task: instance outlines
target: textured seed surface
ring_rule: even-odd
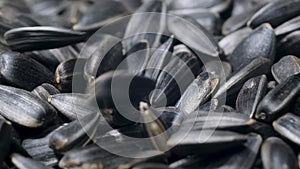
[[[6,86],[1,85],[0,88],[1,93],[0,96],[0,109],[1,115],[10,120],[21,125],[28,127],[39,127],[53,120],[56,115],[56,111],[46,102],[41,100],[30,92],[24,90]]]

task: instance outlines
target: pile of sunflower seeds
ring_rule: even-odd
[[[231,169],[298,169],[300,164],[300,0],[0,0],[0,169],[52,169],[56,168],[105,169],[212,169],[218,168]],[[130,85],[122,85],[129,81]],[[115,102],[116,97],[121,104]]]

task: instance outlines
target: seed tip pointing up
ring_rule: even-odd
[[[140,102],[140,106],[139,107],[141,112],[147,112],[145,111],[149,110],[149,105],[145,102]]]

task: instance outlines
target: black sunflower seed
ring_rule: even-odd
[[[235,148],[240,146],[247,141],[248,137],[247,135],[243,135],[232,132],[226,131],[222,131],[204,130],[198,131],[194,130],[187,133],[183,132],[185,131],[178,132],[172,135],[168,141],[168,145],[172,147],[172,151],[179,154],[200,154],[198,153],[204,154],[208,154],[222,151]]]
[[[1,85],[0,88],[1,93],[0,95],[1,99],[0,104],[0,109],[1,115],[11,121],[27,127],[34,127],[32,128],[39,127],[45,125],[53,120],[56,115],[56,112],[47,102],[43,101],[33,94],[27,91],[20,89]]]
[[[254,117],[254,116],[257,106],[266,93],[267,91],[267,77],[264,75],[249,79],[243,86],[238,95],[236,102],[236,108],[238,112],[248,115],[250,118]]]
[[[171,18],[169,15],[168,20],[168,28],[175,36],[175,37],[184,43],[189,47],[199,52],[200,56],[205,55],[207,55],[213,57],[217,57],[221,55],[223,53],[221,49],[213,37],[212,34],[207,31],[202,25],[198,24],[195,20],[191,18],[188,20],[184,20],[181,18],[176,17],[172,16]]]
[[[283,50],[285,53],[286,54],[294,55],[298,56],[300,52],[299,49],[300,30],[296,30],[298,31],[295,31],[291,33],[286,36],[280,41],[280,45]]]
[[[230,56],[226,57],[232,65],[233,69],[233,71],[237,71],[244,67],[244,66],[248,64],[254,59],[260,57],[269,58],[271,62],[273,62],[276,50],[275,45],[276,39],[275,34],[272,27],[268,24],[264,24],[264,25],[255,30],[237,46]]]
[[[248,26],[255,28],[264,23],[269,23],[274,27],[275,27],[288,20],[300,14],[300,7],[299,9],[300,1],[298,0],[287,0],[283,2],[284,1],[277,0],[279,1],[273,1],[267,4],[253,15],[251,19],[248,22]]]
[[[280,61],[274,64],[273,65],[271,69],[272,73],[273,76],[278,83],[281,83],[289,77],[296,74],[300,73],[300,59],[295,56],[294,56],[288,55],[290,56],[286,56],[279,60]]]
[[[49,139],[49,146],[56,151],[62,153],[64,153],[72,149],[77,147],[81,147],[87,144],[93,138],[98,126],[99,120],[98,115],[94,113],[86,115],[86,116],[80,120],[76,120],[59,128],[51,134],[50,138]]]
[[[226,36],[222,39],[219,42],[219,46],[223,49],[225,54],[228,55],[230,55],[239,44],[247,37],[253,32],[253,30],[247,27],[242,29],[241,29],[234,32]]]
[[[291,105],[293,101],[299,97],[300,91],[300,74],[296,74],[296,75],[291,76],[271,90],[261,101],[258,106],[257,109],[255,116],[258,119],[265,121],[270,122],[281,115],[285,113],[285,109],[289,107],[289,105]]]
[[[52,95],[60,93],[58,89],[52,85],[50,84],[45,83],[37,87],[32,91],[30,92],[34,94],[41,99],[45,101],[48,101],[48,97],[51,95]]]
[[[86,59],[81,59],[77,58],[79,59],[73,59],[63,62],[56,68],[55,75],[55,79],[58,89],[62,92],[72,92],[70,91],[77,92],[81,92],[85,90],[86,86],[86,82],[83,76],[84,72],[84,67],[86,63]]]
[[[276,132],[277,132],[284,137],[297,144],[300,145],[300,133],[298,129],[299,127],[300,118],[294,114],[288,113],[287,114],[281,117],[275,121],[273,122],[273,126]]]
[[[43,83],[48,83],[53,84],[53,73],[41,64],[38,62],[25,55],[15,52],[8,51],[8,52],[3,53],[0,57],[0,73],[3,79],[8,83],[14,86],[15,86],[28,90],[32,90]]]
[[[300,16],[296,17],[282,24],[277,27],[276,26],[275,32],[276,36],[283,36],[288,34],[292,32],[300,29]]]
[[[120,39],[116,37],[109,35],[100,35],[102,36],[98,36],[99,40],[94,43],[88,44],[88,45],[84,50],[82,53],[86,56],[87,60],[85,65],[84,68],[84,78],[90,82],[93,82],[97,77],[109,71],[113,70],[117,68],[124,58],[123,54],[122,53],[122,44],[120,44]]]
[[[92,107],[86,104],[89,95],[76,93],[67,93],[57,94],[53,93],[55,94],[49,96],[47,99],[50,104],[55,107],[58,111],[71,120],[75,120],[79,118],[81,118],[89,114],[97,112],[97,109],[95,109]]]
[[[4,36],[7,43],[10,48],[17,51],[29,51],[38,50],[49,49],[67,46],[68,45],[72,45],[83,41],[87,38],[86,37],[85,33],[71,31],[71,30],[61,28],[53,27],[39,26],[41,27],[25,27],[12,29],[6,32]]]
[[[297,169],[298,167],[298,162],[296,156],[291,148],[288,144],[283,141],[279,138],[275,137],[270,137],[263,143],[261,151],[261,155],[264,168],[267,169],[279,169],[284,168]]]
[[[50,168],[37,161],[34,160],[27,157],[25,157],[19,154],[13,154],[11,158],[12,161],[14,165],[20,169],[50,169]]]

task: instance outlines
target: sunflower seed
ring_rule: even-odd
[[[284,113],[284,109],[288,107],[292,102],[294,100],[299,96],[300,91],[300,87],[299,83],[300,79],[300,74],[296,74],[296,75],[291,76],[271,90],[261,101],[258,106],[256,111],[255,118],[265,121],[270,122]]]
[[[300,16],[296,17],[282,24],[277,27],[276,26],[275,32],[276,36],[283,36],[288,34],[292,32],[300,29]]]
[[[236,105],[237,111],[247,115],[251,118],[253,118],[256,110],[257,106],[266,93],[267,91],[267,77],[264,75],[249,79],[243,86],[239,93],[236,101]]]
[[[47,167],[41,163],[32,159],[28,158],[18,154],[13,154],[11,158],[14,165],[20,169],[51,169]]]
[[[26,139],[22,142],[22,146],[34,160],[35,160],[42,163],[47,166],[54,166],[57,164],[58,160],[53,150],[49,148],[49,139],[51,135],[51,133],[45,137],[34,139]]]
[[[94,109],[93,107],[86,104],[85,104],[87,99],[89,98],[89,95],[76,93],[61,93],[63,94],[58,94],[52,95],[47,98],[48,102],[57,109],[61,113],[67,117],[71,120],[75,120],[79,118],[81,118],[89,114],[97,112],[97,109]]]
[[[249,136],[238,134],[233,132],[225,131],[217,131],[209,130],[195,131],[196,130],[186,133],[178,132],[172,135],[168,141],[167,144],[171,147],[173,147],[172,150],[174,152],[182,155],[187,154],[196,154],[194,153],[208,154],[222,151],[239,147],[245,142],[247,141],[248,137]]]
[[[287,114],[281,117],[275,121],[273,122],[273,126],[276,132],[293,142],[299,145],[300,145],[300,133],[298,129],[299,127],[300,118],[294,114],[288,113]]]
[[[220,47],[224,50],[224,54],[226,55],[230,55],[239,44],[247,37],[253,32],[253,30],[247,27],[242,29],[241,29],[234,32],[226,36],[222,39],[218,43]]]
[[[213,161],[214,162],[207,165],[204,165],[203,168],[200,164],[201,168],[207,169],[214,168],[218,169],[225,168],[240,169],[238,168],[248,169],[252,168],[253,165],[257,156],[259,150],[262,143],[262,137],[256,134],[250,134],[246,143],[244,143],[245,148],[232,155],[226,156]],[[247,158],[247,160],[244,159]]]
[[[280,61],[274,64],[273,65],[271,70],[273,76],[278,83],[282,83],[284,81],[289,77],[296,74],[300,73],[300,59],[295,56],[294,56],[288,55],[290,56],[286,56],[281,59],[280,60]]]
[[[166,6],[165,1],[159,0],[155,0],[147,2],[146,2],[141,5],[133,15],[130,19],[126,29],[125,34],[123,38],[124,40],[122,41],[124,49],[124,54],[128,52],[134,45],[141,40],[145,40],[144,39],[148,41],[151,48],[156,48],[159,44],[159,40],[161,36],[165,29],[166,15]],[[146,16],[145,13],[149,13]]]
[[[51,95],[58,94],[60,93],[59,90],[52,85],[47,83],[45,83],[37,87],[32,91],[30,92],[32,93],[41,99],[41,100],[48,101],[48,97]]]
[[[268,24],[264,24],[253,32],[238,45],[235,49],[230,56],[227,57],[227,58],[231,64],[234,72],[239,70],[248,64],[254,59],[260,57],[269,58],[271,62],[273,62],[275,54],[275,45],[276,39],[275,34],[272,27]]]
[[[77,92],[81,92],[85,90],[86,86],[86,82],[83,77],[83,70],[86,63],[86,59],[81,59],[77,58],[79,59],[73,59],[63,62],[56,68],[55,75],[55,79],[58,89],[62,92],[72,92],[70,91]],[[74,81],[74,85],[73,83]]]
[[[50,83],[50,85],[53,81],[53,73],[51,72],[45,67],[36,61],[30,58],[25,55],[15,52],[4,52],[0,57],[0,73],[3,78],[8,83],[14,86],[20,87],[27,90],[32,90],[43,83]]]
[[[246,26],[247,22],[258,9],[259,11],[259,8],[254,8],[254,9],[247,11],[239,15],[234,15],[227,19],[223,25],[222,29],[222,33],[223,35],[227,35],[237,30]]]
[[[181,111],[186,113],[189,114],[196,110],[201,105],[206,102],[211,95],[214,91],[219,83],[219,79],[213,74],[212,74],[205,72],[199,75],[189,86],[185,91],[178,102],[176,103],[176,107]]]
[[[61,28],[53,27],[39,26],[41,27],[25,27],[12,29],[6,32],[4,36],[4,37],[7,42],[8,46],[14,50],[19,51],[30,51],[37,50],[50,49],[59,47],[63,47],[69,45],[75,44],[83,41],[86,39],[86,35],[84,33],[71,31],[71,30]]]
[[[3,116],[11,121],[27,127],[31,127],[33,128],[40,127],[48,123],[53,120],[56,115],[56,111],[46,102],[41,100],[33,94],[27,91],[20,89],[7,86],[0,85],[0,89],[1,93],[0,95],[1,99],[0,104],[0,111]]]
[[[49,146],[56,151],[62,153],[66,152],[72,149],[77,147],[81,147],[87,144],[94,136],[89,134],[93,133],[95,133],[97,128],[97,124],[99,121],[98,115],[94,113],[86,115],[86,116],[80,120],[76,120],[64,126],[59,128],[51,134],[50,138],[49,139]]]
[[[199,24],[191,18],[188,21],[178,17],[168,17],[168,28],[176,37],[177,38],[191,48],[194,49],[202,55],[207,55],[213,57],[217,57],[221,54],[223,53],[221,49],[213,37],[203,26]],[[186,33],[189,32],[191,33]]]
[[[90,8],[79,21],[78,23],[73,26],[73,29],[77,31],[93,31],[98,29],[106,24],[111,22],[117,19],[130,13],[130,12],[123,3],[122,3],[118,1],[103,0],[101,1],[95,1],[95,4],[92,6]],[[110,9],[115,9],[113,10]]]
[[[251,19],[248,22],[248,26],[255,28],[264,23],[269,23],[274,27],[275,27],[288,20],[300,14],[300,10],[298,6],[300,5],[300,1],[298,0],[287,0],[283,2],[284,1],[277,0],[279,1],[273,1],[267,4],[253,15]]]
[[[281,45],[286,54],[294,55],[298,56],[300,52],[299,51],[299,44],[300,30],[296,30],[298,31],[295,31],[291,33],[286,36],[280,41],[280,45]]]
[[[198,9],[189,9],[173,10],[168,12],[171,14],[172,14],[183,17],[189,17],[194,19],[201,25],[206,28],[206,30],[213,34],[213,35],[217,35],[220,33],[221,27],[221,19],[219,15],[206,9],[202,9],[196,8]]]
[[[90,82],[93,82],[96,78],[102,74],[112,70],[116,69],[121,62],[124,58],[123,54],[122,53],[122,45],[118,42],[122,41],[118,38],[110,35],[102,35],[98,37],[99,39],[96,43],[88,44],[87,48],[81,53],[87,58],[87,61],[84,68],[84,78]]]
[[[238,91],[242,86],[249,78],[256,77],[256,76],[268,73],[270,65],[270,60],[266,58],[258,58],[254,60],[249,64],[243,68],[238,72],[232,76],[227,80],[223,86],[221,86],[214,96],[214,98],[217,98],[221,96],[226,93],[228,95],[232,94]]]
[[[0,132],[3,137],[1,137],[0,142],[0,148],[2,152],[0,155],[0,163],[4,162],[3,161],[7,156],[9,152],[10,146],[10,139],[12,131],[12,128],[11,123],[3,118],[0,117]]]
[[[271,137],[266,140],[262,146],[261,152],[262,162],[263,160],[263,165],[265,169],[283,169],[281,168],[297,169],[298,167],[298,162],[296,156],[291,148],[285,142],[280,139],[276,137]]]

